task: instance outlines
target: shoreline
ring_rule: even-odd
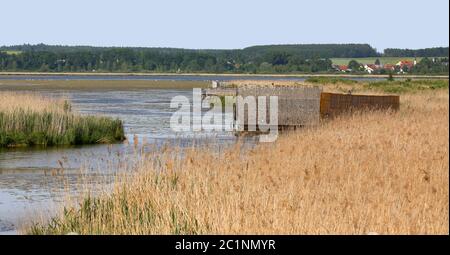
[[[219,73],[152,73],[132,72],[130,73],[118,72],[52,72],[0,72],[0,76],[25,76],[29,75],[44,76],[144,76],[142,77],[149,76],[149,77],[156,76],[176,76],[180,77],[187,76],[185,77],[198,76],[213,77],[217,76],[234,77],[294,77],[302,78],[313,77],[327,77],[350,78],[388,78],[389,75],[358,74],[241,74]],[[396,77],[420,79],[449,79],[449,75],[393,75]]]

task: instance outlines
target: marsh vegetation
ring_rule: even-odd
[[[193,148],[185,150],[182,157],[176,148],[166,148],[146,154],[131,173],[117,175],[112,189],[95,196],[87,189],[76,204],[67,204],[55,218],[35,221],[21,231],[31,234],[65,234],[69,232],[84,234],[364,234],[371,232],[386,234],[448,234],[449,206],[449,159],[449,94],[448,89],[429,89],[420,93],[403,93],[401,99],[401,109],[397,112],[384,111],[356,112],[323,122],[318,127],[302,129],[284,134],[273,144],[266,145],[262,144],[245,151],[238,144],[220,153],[207,148]]]
[[[64,99],[57,99],[46,97],[33,93],[4,92],[4,91],[0,93],[0,147],[7,147],[41,145],[47,146],[54,145],[71,145],[101,143],[111,143],[123,140],[125,138],[123,128],[123,124],[121,120],[100,116],[84,116],[77,113],[72,110],[70,102]]]

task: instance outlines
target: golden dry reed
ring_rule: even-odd
[[[45,112],[43,111],[52,112],[64,112],[64,107],[67,103],[67,99],[63,98],[51,98],[40,95],[36,93],[26,92],[16,92],[2,91],[0,94],[0,112],[6,112],[11,113],[18,110],[22,110],[40,112]]]
[[[302,82],[285,80],[272,81],[262,80],[236,80],[221,83],[225,86],[232,87],[255,86],[261,87],[294,86],[320,86],[324,92],[333,92],[359,94],[359,93],[366,94],[398,94],[420,92],[427,90],[440,89],[449,89],[449,79],[410,80],[410,78],[394,80],[395,81],[377,80],[373,81],[369,80],[358,80],[336,77],[311,77]]]
[[[0,94],[0,147],[6,147],[36,145],[65,145],[95,143],[104,143],[124,140],[124,134],[122,121],[100,116],[84,116],[72,111],[70,102],[62,98],[53,98],[40,95],[36,93],[24,92],[12,92],[2,91]]]
[[[401,96],[402,103],[400,112],[371,112],[357,113],[321,123],[319,127],[294,131],[280,136],[275,144],[261,144],[250,150],[242,150],[238,144],[222,153],[217,153],[207,149],[191,149],[185,152],[184,157],[175,159],[170,151],[163,151],[159,154],[149,154],[133,174],[118,176],[113,190],[97,197],[86,196],[78,206],[67,206],[53,221],[36,223],[24,231],[33,234],[64,234],[70,232],[85,234],[365,234],[373,232],[381,234],[449,234],[449,96],[448,89]]]

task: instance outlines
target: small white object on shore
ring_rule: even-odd
[[[219,81],[212,81],[211,87],[214,88],[220,87],[219,86]]]

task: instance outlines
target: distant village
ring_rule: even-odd
[[[359,64],[359,70],[354,70],[347,65],[333,65],[333,69],[337,71],[346,73],[354,71],[364,71],[370,74],[377,72],[386,72],[390,73],[394,72],[400,74],[404,74],[409,72],[413,67],[417,65],[417,60],[412,61],[408,60],[402,60],[395,64],[381,64],[378,60],[377,62],[379,63],[371,64]]]

